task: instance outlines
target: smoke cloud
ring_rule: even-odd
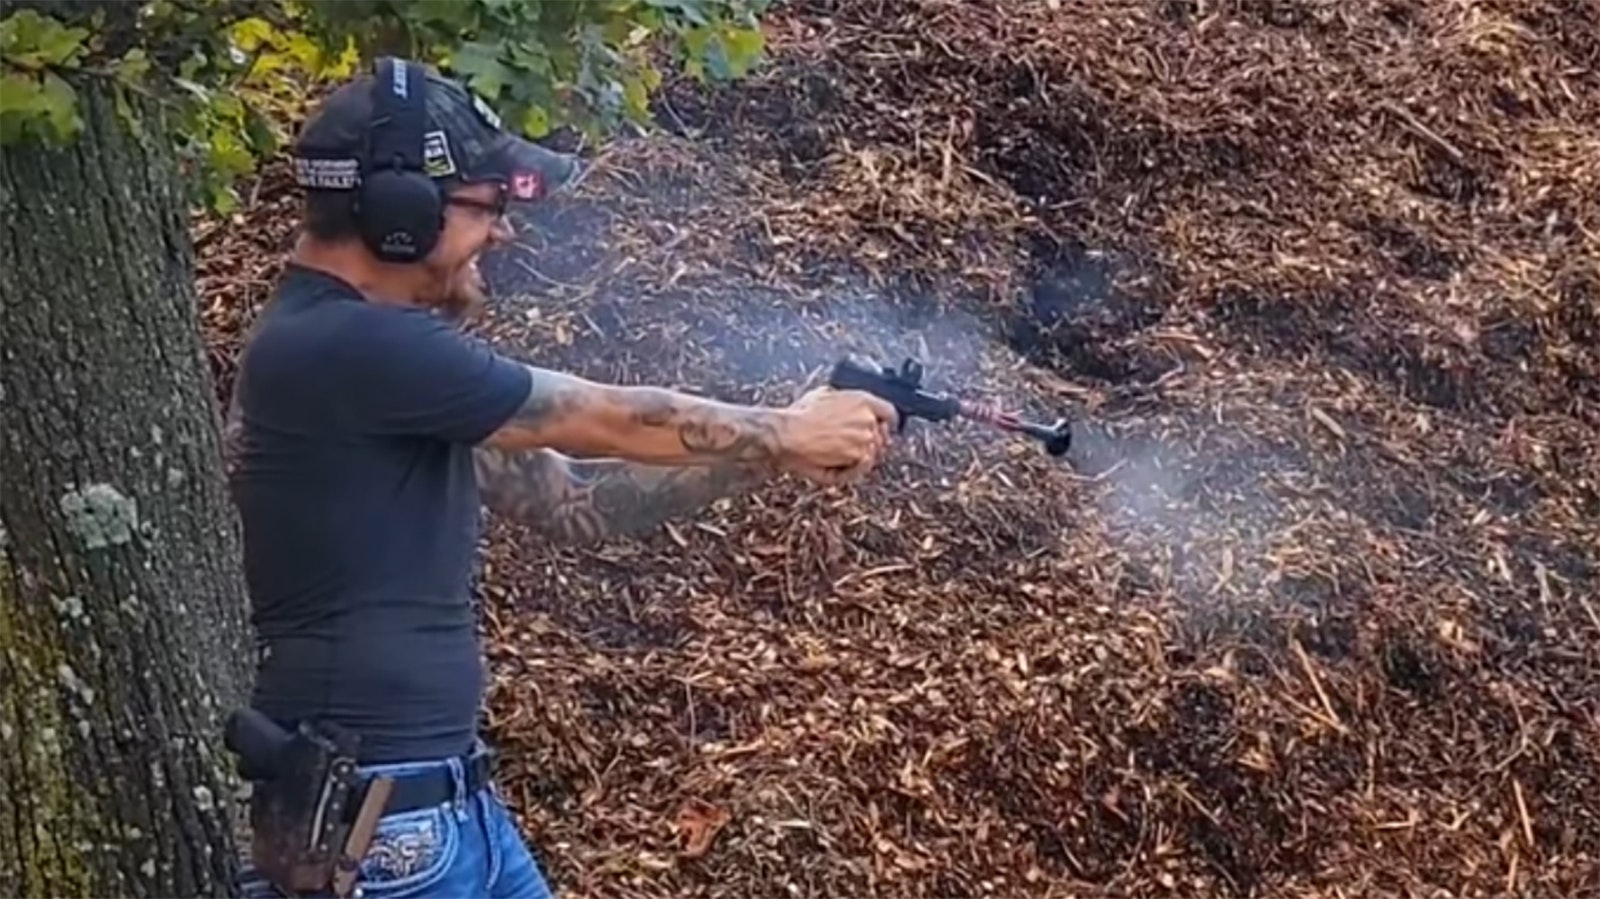
[[[1023,386],[1043,369],[1029,357],[1052,330],[1091,335],[1066,357],[1096,359],[1094,340],[1116,340],[1152,323],[1117,294],[1111,260],[1089,252],[1043,258],[1032,292],[1035,322],[1020,331],[997,311],[903,287],[877,288],[815,272],[798,273],[791,283],[765,283],[740,270],[708,271],[699,246],[638,259],[618,251],[613,236],[620,213],[596,203],[573,204],[528,223],[525,243],[485,262],[500,318],[571,316],[576,334],[567,353],[545,363],[619,381],[685,387],[728,398],[728,391],[755,389],[737,398],[782,402],[803,386],[819,383],[836,360],[849,354],[896,366],[909,357],[924,364],[926,389],[993,404],[1047,423],[1063,415],[1073,420],[1074,447],[1062,464],[1086,478],[1109,542],[1131,554],[1162,561],[1159,577],[1188,597],[1208,597],[1262,556],[1274,531],[1286,526],[1286,509],[1271,493],[1269,474],[1294,468],[1295,460],[1183,398],[1168,399],[1157,386],[1146,403],[1091,415],[1053,395]],[[729,206],[740,200],[699,195],[686,202],[681,184],[653,185],[632,179],[627,207],[648,209],[665,248],[695,238],[696,203]],[[940,429],[939,440],[949,442],[1017,439],[974,425]],[[1053,375],[1108,395],[1120,386],[1084,378],[1068,365]]]

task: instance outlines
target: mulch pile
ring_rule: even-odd
[[[564,897],[969,896],[1575,896],[1600,890],[1600,324],[1600,11],[1582,0],[1265,2],[882,2],[792,3],[771,25],[772,69],[735,89],[674,88],[660,105],[668,135],[610,145],[574,197],[543,212],[492,269],[503,299],[483,332],[533,361],[602,379],[683,387],[728,399],[783,403],[845,352],[925,360],[930,387],[1079,421],[1068,462],[976,425],[912,426],[871,483],[842,491],[781,482],[640,538],[561,548],[499,521],[487,541],[484,590],[495,681],[489,712],[512,797]],[[220,375],[288,240],[293,218],[273,207],[208,242],[203,286]]]

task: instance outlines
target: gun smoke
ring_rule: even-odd
[[[761,281],[743,272],[683,272],[676,284],[619,276],[634,263],[607,251],[610,217],[591,208],[548,217],[533,227],[536,249],[515,247],[483,265],[498,298],[496,315],[568,330],[569,352],[560,359],[531,360],[619,383],[655,383],[732,401],[783,402],[824,381],[836,361],[854,357],[893,367],[913,358],[924,366],[923,389],[1048,423],[1068,419],[1074,445],[1058,464],[1072,488],[1040,487],[1041,501],[1080,503],[1093,510],[1111,546],[1130,555],[1153,560],[1152,585],[1198,601],[1214,592],[1221,579],[1244,577],[1286,515],[1267,491],[1263,476],[1292,462],[1275,449],[1256,446],[1243,429],[1208,419],[1207,410],[1168,403],[1155,386],[1139,405],[1106,403],[1121,387],[1034,363],[1017,336],[998,323],[999,315],[972,302],[956,305],[914,288],[873,289],[847,277],[809,273],[789,281]],[[1097,264],[1091,259],[1065,256],[1041,277],[1075,286],[1068,298],[1036,313],[1054,320],[1101,317],[1117,299],[1104,271],[1061,267]],[[901,452],[917,453],[930,444],[964,448],[997,441],[1025,443],[1026,451],[1046,455],[1038,443],[961,419],[945,423],[912,422]],[[597,278],[616,282],[588,288]]]

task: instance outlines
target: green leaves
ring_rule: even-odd
[[[705,26],[711,24],[711,19],[704,8],[707,4],[699,0],[646,0],[646,5],[667,11],[681,17],[686,21],[696,26]]]
[[[747,28],[723,25],[698,28],[685,33],[682,46],[686,73],[700,80],[730,81],[743,77],[761,60],[765,46],[764,35],[758,28]]]
[[[701,80],[724,81],[744,76],[761,60],[765,45],[758,18],[770,5],[766,0],[386,0],[306,0],[306,6],[330,34],[349,35],[368,48],[376,43],[399,44],[464,81],[533,138],[565,125],[597,138],[629,123],[644,125],[650,118],[650,99],[665,79],[655,61],[676,56],[686,74]],[[404,35],[403,40],[377,41],[372,35]]]
[[[4,70],[0,72],[0,141],[7,143],[30,136],[58,144],[70,141],[83,126],[76,110],[76,91],[51,68],[74,65],[84,52],[88,29],[68,26],[30,9],[21,9],[0,21],[0,56],[4,61]]]
[[[75,82],[106,78],[116,86],[119,109],[128,109],[127,90],[160,98],[171,113],[171,135],[184,157],[196,198],[218,208],[232,204],[231,183],[279,150],[323,85],[349,77],[381,53],[399,53],[436,65],[480,93],[510,125],[535,138],[567,126],[596,139],[627,124],[648,124],[652,98],[667,76],[657,65],[673,60],[688,77],[719,82],[742,77],[761,62],[765,48],[759,20],[771,0],[118,0],[97,3],[31,4],[0,21],[0,143],[31,139],[70,141],[80,134]]]
[[[507,87],[519,79],[519,71],[500,60],[499,52],[502,47],[473,40],[461,46],[451,57],[452,66],[458,75],[464,76],[474,89],[487,97],[499,97]]]
[[[59,145],[74,138],[83,124],[76,111],[76,94],[70,86],[58,76],[48,71],[33,75],[8,71],[0,76],[0,142],[9,143],[31,136]]]
[[[65,25],[32,9],[21,9],[0,22],[0,54],[5,60],[7,67],[38,71],[50,66],[60,66],[75,63],[84,49],[84,42],[90,33],[87,28]]]

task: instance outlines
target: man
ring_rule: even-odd
[[[861,478],[882,458],[896,412],[871,395],[816,389],[784,409],[727,404],[659,388],[608,385],[516,362],[463,335],[455,320],[485,300],[476,260],[487,248],[511,238],[506,204],[537,200],[571,180],[575,162],[509,135],[489,108],[465,88],[414,65],[387,62],[329,98],[295,143],[296,170],[306,194],[304,231],[275,295],[243,350],[228,427],[230,480],[244,526],[246,570],[261,653],[251,706],[288,730],[312,721],[356,735],[361,770],[400,778],[357,879],[362,896],[547,897],[543,877],[494,787],[476,722],[485,684],[470,583],[483,505],[535,526],[550,539],[585,540],[640,530],[783,472],[830,484]],[[316,785],[256,783],[251,818],[258,842],[245,876],[247,895],[292,895],[292,865],[261,845],[296,846],[311,814],[289,823],[261,810],[272,795],[315,795]]]

